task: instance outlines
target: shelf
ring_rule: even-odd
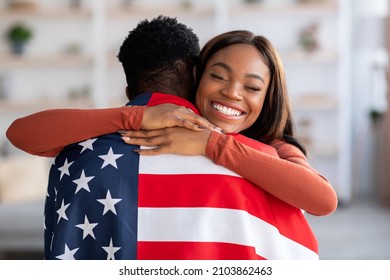
[[[20,9],[22,10],[16,9],[0,10],[0,19],[6,21],[22,20],[33,19],[43,19],[48,20],[57,19],[55,20],[61,19],[65,20],[74,19],[87,19],[91,18],[92,14],[91,10],[83,9],[72,9],[60,9],[56,10],[44,9]]]
[[[37,56],[39,55],[34,56],[26,55],[22,56],[10,55],[4,55],[0,57],[0,69],[4,67],[7,68],[32,67],[54,67],[58,68],[63,67],[87,67],[91,66],[93,61],[91,56],[83,55],[61,55],[43,56],[45,55]]]
[[[311,52],[306,51],[302,50],[290,50],[286,51],[281,51],[281,56],[284,62],[289,63],[303,63],[307,62],[314,63],[333,63],[337,62],[338,58],[338,55],[336,51],[330,50],[319,50]]]
[[[330,15],[335,15],[338,9],[337,4],[333,1],[324,1],[316,3],[303,3],[281,4],[276,4],[269,1],[271,3],[244,3],[232,5],[231,9],[238,13],[251,13],[255,12],[264,15],[268,15],[287,16],[285,15],[299,16],[303,15],[307,16]]]
[[[165,5],[160,7],[156,11],[156,7],[144,7],[135,5],[130,7],[110,9],[107,13],[107,17],[112,20],[124,20],[134,18],[138,19],[143,18],[155,17],[161,15],[175,17],[179,15],[183,18],[194,18],[208,16],[213,16],[214,12],[213,6],[207,7],[194,7],[186,8],[179,5],[173,5],[169,6]]]
[[[305,94],[296,98],[292,101],[292,105],[294,109],[299,111],[306,110],[311,110],[315,111],[322,110],[337,110],[338,108],[338,103],[337,99],[327,95],[311,94],[313,95]]]
[[[64,100],[53,100],[48,99],[44,100],[24,101],[16,101],[0,100],[0,113],[10,113],[32,111],[36,111],[49,109],[62,108],[93,108],[93,99],[86,99]]]

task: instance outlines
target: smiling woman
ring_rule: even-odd
[[[289,98],[288,98],[283,64],[276,49],[270,41],[263,36],[257,36],[250,31],[242,30],[237,30],[221,34],[211,39],[203,48],[200,55],[199,61],[196,67],[196,85],[198,89],[197,94],[196,103],[203,116],[202,106],[199,106],[201,99],[198,94],[204,94],[205,89],[202,84],[210,81],[207,76],[208,73],[223,75],[230,79],[235,86],[231,87],[228,80],[227,84],[232,98],[229,98],[229,92],[220,92],[225,96],[224,100],[230,104],[244,92],[253,94],[246,94],[248,101],[244,101],[248,103],[250,98],[252,104],[257,101],[256,107],[252,107],[259,115],[254,122],[245,128],[238,129],[231,132],[239,132],[246,136],[269,144],[276,139],[283,140],[292,140],[299,148],[303,148],[293,139],[293,129],[291,117]]]
[[[220,127],[226,132],[240,132],[250,127],[256,120],[259,116],[266,96],[269,82],[269,67],[264,63],[264,59],[254,46],[243,44],[237,44],[224,48],[211,57],[207,64],[197,91],[196,104],[202,115],[212,123]]]

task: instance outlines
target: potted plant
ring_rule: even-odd
[[[26,25],[22,23],[15,23],[17,24],[11,26],[8,30],[6,34],[6,36],[11,45],[13,53],[20,55],[24,52],[24,48],[27,42],[32,38],[33,34],[31,29]]]

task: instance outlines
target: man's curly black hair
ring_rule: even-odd
[[[191,28],[177,22],[176,18],[172,18],[163,16],[159,16],[151,20],[144,20],[139,23],[135,29],[129,32],[128,36],[124,41],[119,51],[118,58],[122,64],[126,75],[128,90],[128,96],[130,100],[142,92],[149,92],[158,91],[177,95],[188,99],[194,92],[194,84],[192,72],[196,60],[200,52],[199,39],[193,32]]]

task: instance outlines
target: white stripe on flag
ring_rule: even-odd
[[[238,177],[242,177],[237,174],[222,166],[217,165],[207,158],[203,156],[185,156],[170,154],[163,154],[165,155],[149,156],[140,156],[139,167],[139,173],[142,174],[215,174],[228,175]]]
[[[214,208],[149,208],[143,207],[138,209],[138,241],[177,241],[200,242],[224,242],[254,247],[257,254],[271,260],[277,260],[318,259],[318,255],[314,252],[300,244],[281,235],[275,227],[268,223],[242,210]]]

